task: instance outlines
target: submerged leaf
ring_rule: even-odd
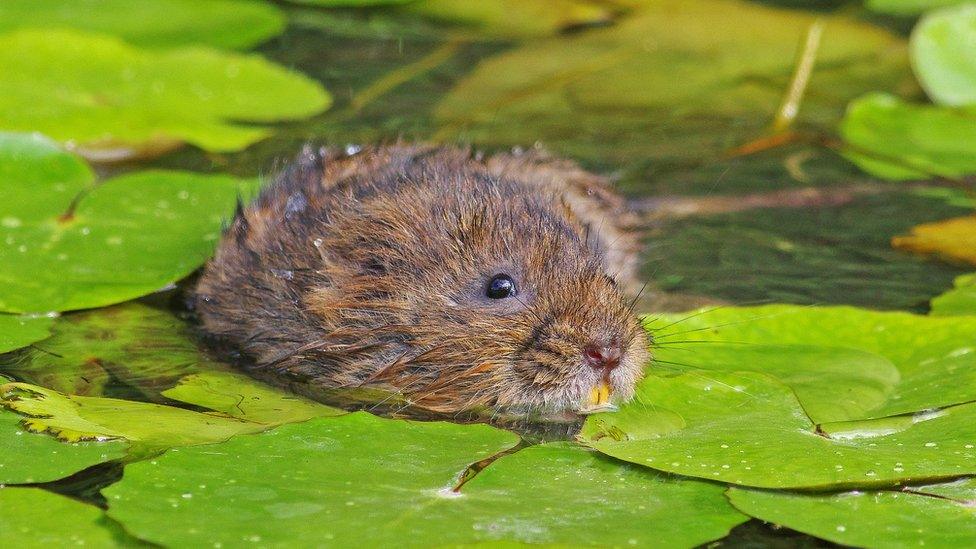
[[[45,482],[60,479],[94,465],[123,457],[127,448],[125,444],[117,441],[103,442],[84,442],[72,444],[63,443],[48,435],[30,433],[20,424],[23,417],[0,407],[0,485]]]
[[[235,200],[256,182],[225,176],[162,171],[134,172],[92,187],[88,170],[79,166],[77,160],[47,140],[23,134],[0,134],[0,181],[6,198],[0,205],[0,310],[10,312],[37,312],[62,311],[102,306],[146,295],[180,279],[199,267],[212,253],[224,222],[232,215]]]
[[[617,412],[589,416],[580,437],[592,447],[613,457],[661,470],[740,485],[770,488],[816,488],[888,485],[912,480],[935,479],[976,473],[976,404],[964,404],[934,413],[920,413],[913,416],[818,426],[807,417],[791,389],[773,378],[757,373],[732,374],[709,372],[705,375],[686,374],[671,378],[649,377],[640,384],[636,401]]]
[[[965,3],[957,6],[948,7],[927,13],[913,30],[911,40],[911,51],[914,70],[922,86],[935,103],[950,106],[966,106],[976,104],[976,4]]]
[[[928,179],[936,176],[955,178],[976,172],[976,113],[968,111],[905,102],[892,95],[877,93],[864,96],[852,102],[840,127],[841,133],[848,145],[843,154],[869,173],[890,180]]]
[[[140,50],[112,37],[67,30],[25,30],[0,35],[0,63],[4,68],[4,77],[0,81],[0,129],[19,131],[39,131],[78,148],[88,156],[112,159],[151,153],[184,141],[212,151],[237,151],[267,136],[268,129],[241,122],[269,122],[302,118],[323,111],[331,99],[318,83],[253,55],[241,55],[200,48],[184,48],[161,51]]]
[[[922,254],[932,254],[951,261],[968,263],[976,266],[976,215],[924,224],[914,227],[910,235],[895,237],[892,241],[894,247]]]
[[[169,47],[197,44],[236,49],[246,49],[256,45],[281,32],[286,24],[284,14],[275,6],[260,0],[5,0],[0,6],[0,33],[23,28],[76,29],[115,35],[134,45],[153,47]]]
[[[750,490],[735,488],[729,489],[729,499],[737,508],[759,519],[813,535],[832,542],[850,546],[877,547],[914,547],[923,546],[946,547],[970,547],[976,544],[976,488],[971,479],[960,483],[931,487],[909,487],[902,491],[855,491],[836,494],[811,494]],[[943,494],[948,492],[951,496],[935,497]]]
[[[931,303],[931,310],[930,314],[940,316],[969,315],[976,315],[976,273],[958,277],[955,281],[955,288],[933,299]]]

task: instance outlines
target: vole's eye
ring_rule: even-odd
[[[501,299],[517,295],[517,290],[514,279],[506,274],[497,274],[490,280],[486,289],[486,296],[492,299]]]

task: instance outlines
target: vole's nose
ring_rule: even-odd
[[[606,346],[606,345],[591,344],[584,347],[584,356],[587,363],[592,367],[598,370],[610,371],[618,366],[620,361],[621,353],[619,346],[615,345]]]

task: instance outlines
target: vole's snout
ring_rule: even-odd
[[[608,345],[593,343],[586,345],[583,353],[587,364],[593,368],[606,374],[619,366],[622,354],[622,351],[619,343],[615,342]]]

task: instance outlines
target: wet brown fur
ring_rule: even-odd
[[[646,361],[648,341],[619,287],[634,290],[637,238],[626,226],[630,219],[623,203],[603,179],[583,171],[574,164],[537,154],[507,154],[481,159],[459,149],[399,145],[369,149],[349,155],[324,151],[307,151],[248,207],[240,209],[198,283],[194,299],[204,330],[247,354],[257,372],[322,387],[344,387],[376,384],[394,388],[415,405],[444,413],[484,406],[524,409],[575,410],[603,375],[584,363],[581,350],[586,344],[619,344],[625,352],[621,365],[608,376],[616,399],[629,399]],[[518,297],[491,301],[484,295],[485,284],[496,273],[509,273],[519,285]]]

